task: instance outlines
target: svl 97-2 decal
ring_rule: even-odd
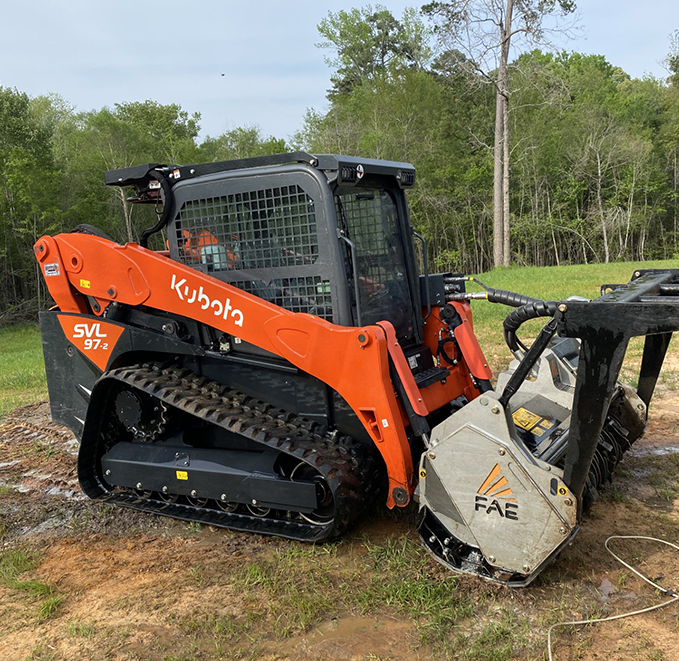
[[[103,371],[107,366],[112,352],[124,329],[108,322],[75,316],[59,315],[59,322],[68,340],[82,353],[98,367]]]

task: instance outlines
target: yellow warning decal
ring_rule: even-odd
[[[515,424],[520,427],[527,430],[531,429],[535,424],[539,422],[542,418],[522,407],[514,412],[512,416]]]
[[[84,279],[80,279],[80,287],[87,289],[91,289],[91,281]]]
[[[179,480],[188,480],[188,472],[186,471],[181,471],[177,470],[176,473],[176,478]]]

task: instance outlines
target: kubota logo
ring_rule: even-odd
[[[512,520],[518,520],[518,506],[512,490],[508,485],[507,479],[501,475],[501,469],[498,463],[495,465],[477,491],[477,495],[475,499],[475,511],[483,511],[487,514],[497,513],[500,517]]]
[[[174,273],[172,277],[171,289],[175,291],[180,299],[190,304],[196,303],[204,310],[212,309],[215,316],[221,316],[225,320],[230,317],[233,321],[235,325],[242,327],[244,318],[243,314],[239,309],[233,308],[229,297],[223,302],[216,299],[212,300],[205,294],[202,286],[197,290],[188,286],[185,278],[178,280]]]

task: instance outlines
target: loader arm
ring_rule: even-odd
[[[309,314],[291,312],[136,244],[119,245],[102,238],[80,234],[61,235],[55,237],[43,236],[35,245],[34,250],[56,304],[63,313],[88,313],[88,298],[95,314],[102,315],[107,306],[113,302],[135,306],[142,305],[190,318],[242,339],[283,358],[327,384],[343,397],[358,417],[384,459],[389,481],[387,506],[405,506],[410,500],[414,489],[412,457],[405,430],[404,415],[394,393],[389,370],[389,352],[401,352],[398,346],[387,348],[386,330],[380,326],[353,328],[341,327]]]

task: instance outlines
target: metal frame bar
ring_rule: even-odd
[[[653,271],[635,272],[635,278],[627,284],[594,301],[567,301],[559,308],[562,313],[558,330],[560,336],[580,338],[581,345],[570,430],[564,470],[564,481],[578,498],[582,496],[596,448],[630,339],[635,336],[647,336],[640,373],[638,396],[649,406],[672,333],[679,330],[679,304],[664,300],[661,288],[679,278],[679,270]],[[655,300],[651,303],[645,299],[652,295]]]

